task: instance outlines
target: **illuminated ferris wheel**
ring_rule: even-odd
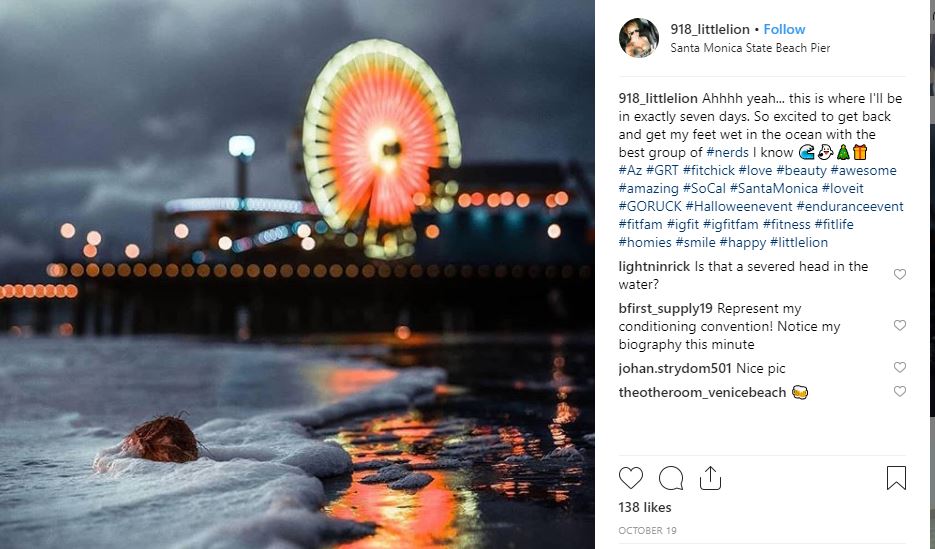
[[[352,44],[339,52],[327,63],[313,86],[306,106],[302,137],[304,165],[312,196],[331,229],[363,232],[364,251],[369,257],[389,259],[411,255],[416,234],[412,226],[412,214],[419,209],[451,210],[458,187],[454,182],[431,182],[429,168],[459,167],[461,160],[461,143],[453,108],[441,82],[426,62],[405,46],[386,40],[366,40]]]

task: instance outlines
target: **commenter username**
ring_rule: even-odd
[[[766,389],[750,387],[737,387],[706,389],[663,389],[653,386],[653,387],[633,389],[624,387],[618,389],[620,398],[678,398],[701,399],[735,399],[758,398],[784,398],[788,396],[786,389],[779,387]]]

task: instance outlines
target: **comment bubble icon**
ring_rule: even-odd
[[[662,487],[667,490],[683,490],[683,473],[678,467],[672,466],[667,466],[660,471],[659,478],[659,482]]]

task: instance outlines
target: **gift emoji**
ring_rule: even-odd
[[[854,160],[866,160],[867,145],[857,145],[855,144],[853,148],[854,152]]]

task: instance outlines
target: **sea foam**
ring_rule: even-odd
[[[195,428],[194,432],[201,446],[199,460],[186,463],[166,463],[143,460],[124,450],[120,444],[99,450],[92,467],[103,478],[131,486],[118,506],[180,506],[204,517],[201,505],[216,506],[210,516],[231,518],[205,524],[193,534],[167,544],[179,547],[314,547],[331,540],[360,537],[372,533],[376,525],[335,519],[320,512],[325,496],[320,478],[349,474],[353,469],[350,455],[336,442],[309,439],[307,428],[324,426],[335,421],[396,408],[403,408],[432,397],[435,387],[445,379],[444,371],[432,368],[416,368],[403,371],[388,381],[334,403],[312,407],[273,412],[246,419],[217,418]]]

